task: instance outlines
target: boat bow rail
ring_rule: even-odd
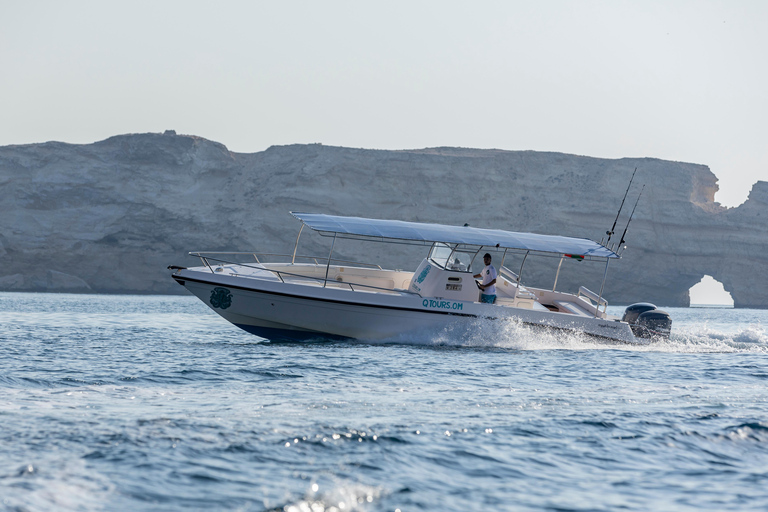
[[[299,280],[309,280],[325,287],[329,285],[347,287],[353,291],[358,287],[378,291],[401,293],[417,296],[423,298],[421,294],[402,288],[394,288],[383,287],[357,282],[340,282],[338,277],[329,278],[327,274],[321,277],[299,272],[310,268],[327,270],[331,263],[336,264],[335,268],[342,268],[337,264],[346,264],[383,272],[389,272],[377,264],[333,258],[326,265],[327,257],[275,253],[243,252],[194,251],[187,253],[191,256],[200,258],[210,273],[219,274],[225,270],[229,270],[229,275],[245,278],[263,279],[263,274],[242,272],[242,268],[261,272],[268,272],[277,277],[283,284],[287,281],[295,283]],[[262,262],[264,258],[287,259],[286,263]],[[278,269],[274,266],[296,267],[296,272]],[[253,258],[254,262],[245,262],[235,258],[239,256]],[[307,264],[295,263],[295,259],[311,262]]]
[[[194,251],[187,254],[199,258],[208,266],[208,261],[224,262],[229,264],[236,263],[231,261],[219,259],[215,256],[252,256],[257,264],[261,264],[259,257],[291,258],[291,264],[297,258],[307,261],[311,261],[319,265],[319,260],[325,261],[328,257],[312,256],[306,256],[275,253],[247,252],[207,251]],[[381,265],[333,258],[331,262],[359,265],[367,267],[382,269]],[[241,262],[236,264],[245,264]]]

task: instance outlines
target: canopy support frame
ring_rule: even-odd
[[[504,253],[503,253],[500,265],[500,269],[504,267],[504,263],[505,259],[508,249],[509,248],[505,248]]]
[[[602,300],[602,297],[607,276],[608,266],[610,262],[610,258],[606,258],[606,262],[604,274],[597,303],[595,307],[595,317],[598,318],[600,304]],[[607,306],[605,309],[607,310]]]
[[[520,233],[480,228],[461,228],[454,226],[416,222],[397,221],[384,219],[375,219],[295,212],[290,213],[322,236],[391,243],[400,243],[430,246],[437,241],[452,245],[456,244],[468,246],[487,247],[494,246],[498,249],[508,249],[522,252],[529,251],[535,254],[544,253],[558,258],[563,254],[580,254],[585,259],[594,261],[606,258],[619,258],[620,256],[610,249],[589,239],[530,233]]]
[[[563,256],[565,255],[561,256],[560,261],[558,265],[555,279],[552,290],[554,293],[558,281],[559,275],[563,261],[565,256]]]
[[[336,239],[336,235],[334,235],[333,241],[331,247],[326,268],[325,280],[324,280],[323,285],[324,289],[326,286],[328,281],[329,269],[333,251],[335,244]]]
[[[483,248],[485,246],[480,246],[473,256],[470,262],[469,267],[470,268],[479,253]]]
[[[523,285],[522,284],[523,268],[527,258],[530,251],[526,251],[525,256],[524,256],[520,267],[520,271],[518,275],[518,288]]]
[[[291,264],[294,264],[300,236],[301,236],[303,229],[306,224],[302,221],[301,227],[297,236],[297,237],[292,257]]]

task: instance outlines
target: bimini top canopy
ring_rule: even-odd
[[[616,253],[589,239],[485,229],[466,226],[462,227],[437,224],[319,214],[291,212],[292,215],[314,230],[324,235],[337,235],[374,240],[408,241],[426,243],[439,242],[475,246],[482,246],[575,256],[589,258],[619,258]]]

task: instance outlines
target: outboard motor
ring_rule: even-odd
[[[655,305],[650,303],[637,303],[631,305],[627,307],[621,320],[628,323],[631,325],[636,323],[637,319],[640,314],[645,312],[650,311],[657,309]]]
[[[635,336],[646,338],[657,336],[668,338],[670,334],[672,322],[670,315],[662,310],[657,309],[655,305],[648,303],[637,303],[627,307],[623,316],[622,320],[629,324]]]

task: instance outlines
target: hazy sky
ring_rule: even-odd
[[[134,1],[0,1],[0,145],[49,141],[89,143],[117,134],[171,130],[213,139],[238,152],[255,152],[276,144],[319,142],[330,145],[394,149],[445,146],[554,151],[610,158],[645,156],[705,164],[719,177],[721,190],[715,198],[730,207],[744,201],[753,182],[768,179],[768,1],[519,1],[254,2]]]

